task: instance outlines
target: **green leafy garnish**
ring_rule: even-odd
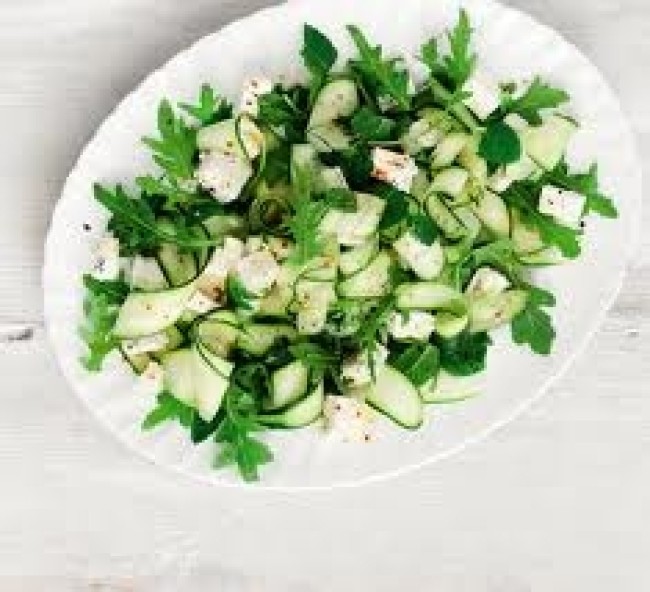
[[[544,177],[546,181],[558,187],[579,193],[586,196],[585,213],[593,212],[607,218],[614,218],[618,217],[618,211],[611,198],[601,193],[599,188],[598,173],[598,166],[594,163],[585,173],[570,173],[566,161],[562,160],[555,169],[547,173]]]
[[[232,465],[236,465],[243,479],[249,482],[259,480],[259,467],[273,460],[273,455],[268,446],[251,435],[264,429],[256,420],[255,401],[250,394],[236,386],[231,384],[224,398],[225,416],[215,434],[215,442],[222,444],[215,462],[215,468],[221,468]]]
[[[305,109],[300,103],[300,91],[285,91],[277,87],[273,92],[262,95],[258,102],[259,107],[257,120],[262,125],[270,127],[285,140],[292,143],[299,143],[303,141],[308,118]]]
[[[537,209],[537,201],[541,187],[538,183],[522,182],[515,182],[501,195],[508,205],[518,208],[521,212],[524,223],[528,226],[536,229],[545,243],[550,246],[555,246],[561,251],[562,255],[568,258],[577,258],[581,251],[579,239],[580,233],[572,228],[559,224],[550,216],[540,213]]]
[[[467,12],[463,9],[461,9],[458,22],[454,28],[448,32],[448,37],[450,48],[450,54],[443,57],[443,61],[447,74],[457,87],[461,87],[471,75],[476,65],[477,59],[476,54],[471,51],[470,46],[472,30]],[[428,52],[432,51],[429,47]]]
[[[426,245],[431,245],[435,242],[439,235],[439,231],[432,218],[420,210],[419,210],[409,215],[409,226],[410,230],[419,241]]]
[[[381,46],[372,47],[359,28],[353,25],[348,25],[348,30],[358,50],[359,59],[352,62],[352,66],[360,71],[366,80],[376,88],[379,97],[389,97],[399,110],[406,110],[410,107],[409,84],[409,75],[400,59],[384,59]]]
[[[191,179],[194,172],[194,158],[197,150],[196,143],[196,130],[191,127],[180,117],[176,116],[171,105],[165,98],[160,104],[158,111],[158,124],[159,138],[144,138],[143,142],[152,149],[154,161],[163,169],[168,177],[172,179]]]
[[[107,355],[119,345],[119,341],[112,333],[120,307],[129,293],[129,286],[121,280],[109,281],[101,281],[87,275],[82,279],[86,290],[84,302],[84,320],[80,328],[80,335],[86,344],[88,352],[82,359],[82,363],[87,370],[94,372],[101,370],[103,362]]]
[[[256,296],[247,290],[240,280],[235,275],[229,275],[226,281],[226,295],[229,306],[230,305],[237,310],[248,311],[254,310],[253,302],[256,300]]]
[[[351,124],[351,129],[359,138],[365,141],[383,141],[390,140],[396,127],[396,123],[391,119],[378,114],[368,107],[363,107],[352,117]]]
[[[209,84],[204,84],[201,88],[198,104],[194,105],[186,103],[181,103],[179,107],[196,119],[203,127],[231,117],[233,109],[231,104],[227,102],[224,98],[216,94],[213,88]]]
[[[523,95],[518,98],[513,98],[510,94],[506,94],[503,103],[502,108],[505,113],[514,113],[519,115],[530,123],[536,125],[542,123],[541,110],[555,108],[568,101],[570,97],[565,91],[553,87],[541,81],[537,76]]]
[[[305,65],[311,74],[312,78],[310,89],[312,101],[326,80],[327,76],[337,60],[338,54],[337,50],[328,38],[321,32],[313,26],[306,24],[304,27],[304,43],[301,52]]]
[[[455,376],[469,376],[480,372],[485,369],[488,348],[491,343],[491,339],[487,333],[473,333],[463,332],[457,336],[449,339],[439,339],[437,342],[440,354],[440,366],[449,373]]]
[[[98,184],[94,184],[94,198],[112,213],[112,217],[109,223],[109,228],[120,241],[121,247],[128,253],[132,253],[149,250],[157,245],[167,242],[176,244],[187,249],[197,249],[214,245],[218,241],[200,236],[195,230],[183,225],[179,219],[172,225],[161,224],[156,218],[155,213],[144,199],[130,198],[122,187],[118,186],[112,191]]]
[[[396,359],[392,365],[403,374],[418,388],[422,387],[436,377],[438,373],[440,365],[440,358],[438,349],[434,346],[428,343],[415,343],[408,346]]]
[[[147,431],[152,429],[167,421],[177,421],[184,427],[189,428],[192,424],[195,411],[190,407],[173,396],[169,393],[163,392],[157,396],[157,402],[156,406],[145,418],[142,424],[142,428]]]
[[[518,344],[528,344],[535,353],[542,355],[549,355],[556,335],[550,315],[542,308],[555,305],[555,298],[548,292],[535,287],[530,287],[528,299],[525,309],[511,321],[511,332],[513,341]]]
[[[330,208],[346,212],[356,212],[358,207],[356,196],[352,191],[342,188],[334,188],[326,191],[322,196],[323,202]]]
[[[327,370],[332,368],[338,364],[338,357],[335,352],[329,351],[322,346],[315,343],[307,342],[293,344],[289,348],[290,353],[296,360],[300,360],[309,368],[319,381]]]
[[[521,143],[517,134],[512,128],[502,121],[489,123],[481,140],[479,146],[478,154],[490,164],[495,166],[506,165],[517,161],[521,158],[522,152]]]
[[[152,174],[136,178],[137,185],[145,195],[152,196],[161,196],[165,198],[165,209],[172,210],[178,206],[187,205],[196,198],[196,192],[192,191],[188,191],[187,187],[181,186],[176,179],[170,179],[166,177],[156,178]]]

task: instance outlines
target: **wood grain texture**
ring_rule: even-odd
[[[355,490],[295,496],[242,494],[199,486],[162,471],[131,455],[99,428],[65,386],[43,337],[39,274],[44,234],[61,185],[82,146],[116,102],[150,71],[197,38],[270,2],[263,0],[105,0],[99,4],[77,0],[24,0],[0,5],[0,114],[5,138],[0,149],[3,212],[0,221],[0,371],[3,381],[0,421],[0,468],[3,502],[0,506],[0,591],[138,591],[215,590],[227,592],[290,590],[439,590],[443,592],[641,591],[650,589],[647,561],[650,543],[647,513],[650,485],[650,233],[645,235],[624,290],[592,344],[548,398],[481,446],[395,482]],[[650,173],[650,82],[643,69],[644,56],[650,55],[650,5],[644,0],[518,0],[512,3],[557,29],[576,44],[600,67],[619,94],[635,128],[646,169]],[[650,212],[644,210],[645,227],[650,226]]]

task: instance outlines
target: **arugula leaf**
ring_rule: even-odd
[[[376,303],[364,318],[360,328],[351,338],[353,344],[357,349],[367,352],[369,360],[373,360],[372,354],[376,348],[378,335],[385,330],[390,315],[394,308],[395,302],[395,298],[393,294],[387,294],[380,299]]]
[[[438,228],[430,217],[425,213],[419,210],[409,215],[409,226],[412,233],[419,241],[428,246],[433,244],[440,234]]]
[[[229,275],[226,281],[226,296],[229,305],[236,309],[250,311],[254,310],[253,302],[257,297],[246,289],[246,288],[236,276]]]
[[[327,370],[336,366],[338,359],[337,355],[327,350],[322,346],[312,342],[293,343],[289,348],[290,354],[296,359],[302,362],[311,369],[312,373],[320,380]]]
[[[145,418],[142,424],[142,429],[147,431],[152,429],[167,421],[174,420],[178,421],[183,427],[189,428],[192,424],[195,413],[193,409],[167,392],[163,392],[157,396],[157,405]]]
[[[478,333],[472,334],[464,331],[457,336],[450,339],[439,339],[437,342],[440,354],[440,366],[449,373],[455,376],[469,376],[480,372],[485,369],[488,348],[491,344],[491,339],[487,333]]]
[[[232,465],[236,465],[242,477],[249,482],[259,480],[259,467],[273,460],[273,455],[266,444],[250,435],[260,431],[264,428],[256,421],[255,404],[252,396],[238,387],[231,384],[225,396],[225,410],[226,414],[215,434],[215,441],[221,444],[221,448],[215,462],[215,468],[221,468]]]
[[[518,208],[521,212],[524,223],[537,229],[542,239],[548,246],[557,246],[566,258],[575,258],[579,256],[581,249],[579,238],[579,232],[569,227],[559,224],[550,216],[540,213],[537,209],[537,202],[541,186],[537,183],[521,181],[512,184],[502,195],[505,202],[510,206]]]
[[[153,159],[165,172],[171,179],[192,179],[194,171],[194,158],[197,151],[196,140],[196,130],[186,124],[182,118],[175,115],[172,107],[168,100],[164,99],[160,104],[158,111],[158,128],[160,139],[146,137],[142,140],[154,152]]]
[[[201,418],[199,414],[195,411],[192,416],[190,427],[190,433],[192,442],[196,444],[203,442],[215,434],[217,430],[223,421],[225,416],[226,415],[221,408],[212,421],[207,422]]]
[[[182,224],[180,220],[176,220],[172,226],[164,225],[157,221],[154,213],[146,200],[130,198],[121,186],[117,186],[113,192],[97,184],[93,186],[95,199],[111,212],[112,216],[108,227],[120,241],[121,248],[128,253],[136,253],[149,250],[163,242],[174,243],[188,249],[194,249],[208,247],[217,243],[217,239],[207,239],[196,231]]]
[[[542,123],[542,118],[540,112],[543,109],[555,108],[568,101],[570,97],[565,91],[553,87],[541,81],[540,77],[536,77],[523,95],[517,99],[513,99],[510,95],[506,95],[502,106],[504,113],[514,113],[519,115],[525,119],[531,124],[538,124]]]
[[[471,75],[476,65],[477,59],[476,54],[471,51],[470,46],[472,30],[467,12],[463,9],[460,9],[459,19],[454,29],[448,32],[448,37],[450,48],[450,55],[444,57],[443,62],[445,66],[447,74],[457,87],[461,87]]]
[[[310,72],[312,77],[312,81],[310,87],[311,100],[313,101],[316,95],[324,83],[338,56],[338,52],[332,43],[324,34],[314,27],[305,23],[304,30],[304,43],[301,52],[305,65]]]
[[[462,286],[469,280],[474,271],[481,267],[488,266],[493,268],[505,274],[511,282],[517,284],[521,282],[522,270],[522,266],[520,262],[513,243],[508,239],[500,239],[493,242],[473,250],[465,259],[462,263],[461,270],[462,277],[460,282]]]
[[[351,129],[359,138],[365,141],[381,141],[390,140],[396,128],[396,123],[391,119],[377,114],[367,106],[363,106],[351,119]]]
[[[180,102],[179,107],[199,121],[202,126],[206,126],[232,117],[233,109],[232,105],[222,97],[216,94],[213,88],[209,84],[204,84],[201,88],[198,104],[194,105]]]
[[[323,195],[323,202],[330,208],[331,208],[346,212],[357,212],[358,205],[355,193],[350,190],[343,188],[334,188],[326,191]]]
[[[257,119],[260,124],[265,125],[275,130],[282,135],[285,140],[292,143],[300,143],[304,141],[305,131],[308,119],[306,105],[302,105],[302,98],[298,89],[287,91],[277,88],[273,92],[262,95],[258,100],[259,110]]]
[[[129,289],[128,285],[121,280],[111,281],[100,281],[89,275],[85,275],[83,281],[86,292],[84,303],[84,320],[79,330],[80,335],[85,342],[88,350],[87,354],[82,358],[82,363],[87,370],[94,372],[100,371],[106,356],[119,345],[119,341],[112,333],[118,314],[119,308],[128,295]]]
[[[165,198],[165,209],[173,209],[179,205],[186,205],[198,196],[195,192],[187,190],[187,186],[183,187],[178,183],[176,179],[168,179],[167,177],[157,178],[151,175],[136,178],[136,183],[143,193],[148,196],[161,196]]]
[[[480,141],[478,154],[490,164],[497,166],[510,164],[519,160],[522,153],[522,147],[517,133],[508,125],[503,120],[489,123],[486,130]]]
[[[372,47],[359,28],[353,25],[348,25],[347,28],[358,50],[359,59],[350,63],[357,68],[372,85],[377,89],[379,96],[388,96],[400,110],[409,110],[411,99],[409,95],[409,74],[403,67],[402,61],[398,59],[383,59],[381,46]]]
[[[570,173],[566,161],[562,160],[556,168],[546,174],[544,178],[547,182],[564,189],[582,194],[586,197],[585,213],[593,212],[607,218],[618,218],[618,212],[611,198],[600,193],[598,177],[598,166],[594,163],[586,172],[580,173]]]
[[[547,291],[531,286],[529,290],[529,296],[525,309],[511,321],[511,332],[513,341],[517,344],[528,344],[533,351],[541,355],[549,355],[556,335],[550,315],[541,307],[553,306],[555,302],[554,296]]]
[[[418,388],[423,386],[437,375],[439,370],[440,358],[438,349],[434,346],[428,343],[416,343],[408,346],[393,363],[392,366],[406,376],[412,384]]]

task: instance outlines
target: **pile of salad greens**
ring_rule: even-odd
[[[471,44],[472,26],[464,10],[454,28],[422,45],[416,65],[375,45],[355,26],[347,27],[358,53],[341,66],[337,49],[320,30],[305,24],[302,54],[308,81],[284,86],[259,76],[246,81],[239,109],[206,84],[195,104],[160,102],[156,137],[145,138],[158,172],[137,178],[137,192],[96,184],[93,197],[112,214],[104,237],[97,243],[92,270],[83,278],[86,294],[81,335],[88,349],[83,361],[88,371],[100,371],[108,354],[119,352],[150,389],[156,405],[142,423],[146,431],[172,421],[186,428],[193,443],[216,441],[215,467],[236,466],[245,480],[258,480],[260,466],[273,460],[262,431],[303,427],[321,420],[330,431],[348,440],[371,441],[373,419],[378,412],[403,428],[420,428],[426,405],[460,401],[477,393],[474,377],[484,371],[493,329],[509,325],[513,341],[541,355],[550,354],[555,334],[550,313],[556,298],[531,280],[534,268],[562,263],[580,256],[584,217],[591,213],[616,218],[614,203],[600,191],[596,166],[576,173],[566,161],[566,148],[579,123],[562,111],[570,96],[538,78],[526,84],[496,82],[483,71]]]

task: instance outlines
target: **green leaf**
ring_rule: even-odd
[[[401,223],[407,219],[409,215],[409,206],[410,196],[396,188],[387,184],[381,184],[376,188],[375,193],[377,196],[382,198],[387,202],[379,226],[379,230],[387,230]]]
[[[165,198],[165,209],[173,209],[179,205],[186,205],[198,197],[196,192],[191,191],[181,188],[175,179],[171,180],[165,177],[157,178],[151,175],[136,178],[136,183],[143,193],[148,196],[161,196]]]
[[[533,81],[526,91],[521,97],[514,99],[510,96],[506,95],[503,106],[504,113],[514,113],[519,115],[525,119],[530,123],[536,125],[542,123],[541,110],[555,108],[568,101],[570,97],[565,91],[553,87],[544,83],[537,77]]]
[[[81,361],[85,368],[93,373],[101,370],[104,360],[109,353],[118,347],[119,341],[112,333],[120,307],[129,292],[129,286],[121,280],[111,281],[101,281],[87,275],[82,278],[86,292],[83,305],[84,318],[78,332],[86,344],[87,352]]]
[[[299,91],[285,91],[277,87],[273,92],[265,94],[259,98],[258,122],[263,126],[269,127],[280,133],[286,141],[293,143],[303,143],[308,119],[307,107],[302,105]]]
[[[237,277],[232,275],[229,275],[226,281],[226,293],[228,304],[235,309],[244,310],[254,310],[253,302],[256,298],[255,294],[250,293]]]
[[[157,405],[145,418],[142,424],[142,429],[147,431],[152,429],[167,421],[178,421],[183,427],[190,428],[195,414],[194,410],[168,393],[161,393],[157,398]]]
[[[224,98],[216,94],[213,88],[209,84],[204,84],[201,88],[198,104],[194,105],[186,103],[180,103],[179,107],[199,121],[202,126],[206,126],[232,117],[233,107]]]
[[[438,349],[434,346],[428,343],[417,343],[408,346],[393,363],[394,367],[403,374],[418,388],[423,386],[438,374],[440,363],[440,358]]]
[[[470,46],[472,30],[467,12],[463,9],[460,9],[459,19],[454,29],[448,32],[448,37],[450,48],[450,55],[444,57],[443,61],[447,74],[457,87],[461,87],[471,75],[476,65],[477,59],[476,54],[472,52]]]
[[[534,227],[539,233],[544,243],[548,246],[556,246],[566,258],[577,258],[581,251],[579,239],[580,233],[574,229],[557,223],[552,217],[541,213],[537,209],[537,204],[541,187],[540,183],[522,182],[514,182],[502,195],[503,199],[509,206],[518,208],[521,213],[525,224],[530,227]]]
[[[478,154],[489,163],[497,166],[510,164],[519,160],[522,154],[522,149],[518,134],[512,128],[502,121],[497,121],[489,124],[485,132],[480,141]]]
[[[154,212],[144,199],[136,199],[129,197],[121,186],[117,186],[113,192],[96,183],[93,188],[95,199],[111,212],[112,216],[108,227],[120,241],[121,247],[129,253],[135,253],[148,250],[164,242],[174,243],[189,249],[196,249],[214,245],[218,241],[200,236],[196,231],[182,224],[180,220],[176,220],[170,232],[168,226],[162,227],[156,219]]]
[[[474,271],[481,267],[487,266],[495,269],[506,275],[511,282],[518,283],[521,281],[522,271],[522,265],[519,260],[515,247],[511,240],[507,239],[500,239],[473,250],[462,263],[463,271],[462,284],[469,280]]]
[[[176,116],[170,103],[165,99],[160,104],[158,111],[158,124],[159,138],[144,138],[143,142],[153,151],[153,159],[165,172],[170,179],[177,179],[184,180],[193,178],[194,168],[194,158],[197,150],[196,143],[196,130],[187,125],[183,119]]]
[[[432,38],[422,45],[420,53],[420,61],[426,65],[433,75],[438,74],[441,68],[440,59],[437,42],[435,38]]]
[[[440,366],[449,373],[455,376],[469,376],[485,370],[487,353],[488,349],[491,344],[491,339],[487,333],[477,333],[473,334],[465,332],[453,338],[449,339],[439,339],[437,343],[440,354]]]
[[[593,212],[607,218],[618,218],[618,211],[611,198],[604,195],[599,191],[598,168],[594,163],[586,172],[580,173],[573,173],[569,172],[567,163],[563,160],[558,164],[556,168],[549,172],[544,176],[544,180],[549,183],[561,188],[579,193],[586,197],[585,213]]]
[[[358,50],[359,59],[352,62],[352,66],[357,68],[363,75],[376,89],[379,97],[390,97],[399,110],[408,110],[411,100],[409,93],[409,76],[400,59],[383,59],[381,46],[372,47],[359,28],[353,25],[348,25],[348,30]]]
[[[540,307],[545,306],[552,306],[555,301],[554,297],[547,292],[538,288],[531,287],[527,304],[524,310],[511,321],[511,332],[513,341],[517,344],[528,344],[533,351],[541,355],[549,355],[556,335],[550,315]]]
[[[377,114],[367,106],[363,106],[352,118],[351,123],[351,130],[361,139],[365,141],[383,141],[390,140],[396,128],[396,123],[391,119]]]
[[[297,360],[299,360],[311,369],[312,373],[314,373],[321,378],[327,369],[334,368],[340,359],[331,351],[326,350],[323,346],[313,342],[303,342],[290,345],[289,350],[290,354]]]
[[[426,245],[432,245],[440,235],[439,230],[431,218],[426,214],[419,210],[416,212],[409,215],[409,226],[412,233],[418,240]]]
[[[311,98],[313,100],[320,89],[323,85],[338,56],[338,52],[332,43],[324,34],[314,27],[305,23],[304,30],[304,42],[301,54],[305,65],[310,72],[312,77],[311,88]]]

